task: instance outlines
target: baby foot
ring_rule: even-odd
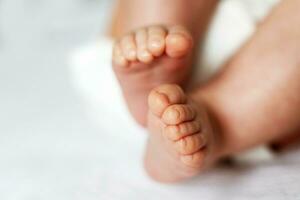
[[[117,41],[114,46],[113,59],[113,68],[119,81],[126,101],[129,109],[135,118],[140,124],[145,125],[147,116],[147,97],[152,88],[165,83],[174,83],[182,85],[187,78],[191,67],[191,56],[193,41],[189,32],[184,28],[180,26],[165,27],[161,26],[149,26],[151,27],[142,28],[135,31],[124,36]]]
[[[149,103],[148,128],[151,133],[146,154],[145,162],[148,173],[155,179],[165,182],[176,181],[195,175],[217,158],[214,154],[216,147],[216,140],[210,120],[203,106],[194,102],[184,94],[183,90],[178,85],[162,85],[153,90],[150,94],[148,99]]]

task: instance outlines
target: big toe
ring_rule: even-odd
[[[181,104],[186,102],[186,96],[180,86],[173,84],[166,84],[157,87],[150,92],[148,99],[148,103],[150,111],[154,114],[159,117],[161,117],[167,107],[174,104]]]
[[[167,55],[173,58],[178,58],[186,55],[189,53],[193,46],[193,40],[191,35],[187,29],[181,26],[174,26],[169,29],[169,32],[166,38],[166,51]]]

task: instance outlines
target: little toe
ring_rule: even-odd
[[[172,105],[166,108],[162,115],[162,119],[165,124],[170,125],[177,125],[181,123],[193,120],[196,116],[196,113],[193,107],[187,104],[175,104],[177,105]]]
[[[184,137],[194,134],[201,131],[201,128],[200,121],[196,120],[192,120],[194,121],[182,123],[178,125],[170,125],[165,127],[164,130],[164,134],[166,138],[173,141],[177,141],[183,138]]]
[[[120,43],[122,51],[123,54],[126,59],[130,61],[136,61],[137,57],[136,43],[135,42],[134,35],[132,34],[128,34],[121,39]]]
[[[191,135],[183,138],[175,142],[175,147],[178,153],[182,154],[183,155],[189,155],[194,153],[198,151],[203,148],[206,144],[206,141],[204,137],[204,134],[198,133],[197,134]]]
[[[166,52],[168,56],[175,58],[181,57],[187,55],[190,51],[193,45],[193,40],[191,35],[184,27],[180,26],[174,26],[169,29],[169,32],[166,38]]]
[[[186,96],[180,86],[173,84],[166,84],[158,87],[152,90],[149,95],[148,99],[148,103],[150,111],[154,114],[160,118],[164,111],[168,106],[175,104],[185,103],[186,101]]]
[[[113,52],[113,64],[117,66],[117,67],[122,66],[120,67],[124,67],[128,66],[128,62],[126,58],[124,57],[119,43],[117,43],[114,45]]]
[[[154,59],[152,54],[148,51],[148,36],[147,29],[144,28],[139,30],[136,33],[136,37],[137,53],[137,57],[139,61],[147,64],[151,63],[153,60]]]
[[[162,55],[164,53],[165,49],[165,40],[167,32],[166,31],[163,27],[159,26],[153,26],[149,28],[148,29],[148,49],[153,55],[157,57]]]

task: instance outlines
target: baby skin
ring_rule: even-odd
[[[125,35],[115,43],[113,57],[114,70],[122,88],[129,109],[137,121],[146,126],[150,130],[151,144],[150,150],[155,150],[158,154],[147,153],[146,160],[148,168],[147,171],[155,177],[174,181],[194,175],[200,171],[208,162],[204,161],[207,154],[213,154],[216,146],[215,136],[208,116],[203,106],[199,103],[194,101],[184,93],[180,85],[184,85],[188,77],[191,63],[191,53],[193,44],[193,40],[190,33],[183,26],[172,26],[168,28],[161,26],[149,26],[151,27],[142,28]],[[151,166],[162,162],[167,162],[165,166],[170,166],[170,170],[164,170],[160,172]],[[215,156],[209,156],[210,159]],[[169,177],[164,178],[161,175]]]
[[[191,64],[193,40],[190,33],[183,26],[152,26],[140,29],[122,37],[115,43],[113,59],[114,70],[122,88],[129,109],[136,120],[147,128],[150,133],[145,156],[145,167],[150,176],[154,179],[161,182],[175,182],[197,175],[221,158],[264,144],[279,140],[283,140],[300,130],[299,118],[300,114],[300,83],[299,79],[300,73],[299,63],[300,41],[299,15],[300,1],[286,0],[279,4],[264,21],[253,36],[240,51],[236,53],[219,74],[204,85],[200,86],[190,93],[186,93],[183,89],[184,84],[187,80]]]
[[[129,109],[136,121],[145,126],[147,121],[146,117],[148,108],[147,103],[147,98],[150,91],[156,86],[167,83],[175,83],[183,86],[186,82],[191,68],[191,55],[193,44],[192,38],[189,32],[182,26],[172,26],[168,27],[164,26],[148,26],[150,27],[141,28],[122,37],[115,43],[113,54],[113,68],[119,81],[126,101]]]

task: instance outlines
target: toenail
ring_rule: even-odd
[[[165,106],[169,105],[170,104],[169,99],[164,93],[161,93],[157,91],[156,92],[159,97],[158,99],[157,97],[157,102],[160,103],[161,103]]]
[[[136,57],[136,51],[134,49],[130,49],[128,52],[128,54],[131,58]]]
[[[152,39],[151,44],[150,42],[151,47],[156,48],[160,48],[161,47],[163,42],[162,41],[161,39]]]
[[[163,93],[158,92],[157,90],[153,90],[150,95],[149,101],[149,105],[151,109],[150,110],[156,115],[160,117],[162,117],[163,114],[166,108],[169,104],[169,100],[167,96]]]
[[[170,112],[171,118],[173,118],[175,120],[179,119],[180,115],[180,112],[176,109],[175,108]]]
[[[151,54],[150,56],[149,52],[145,51],[144,51],[141,53],[141,57],[145,59],[150,59]]]

